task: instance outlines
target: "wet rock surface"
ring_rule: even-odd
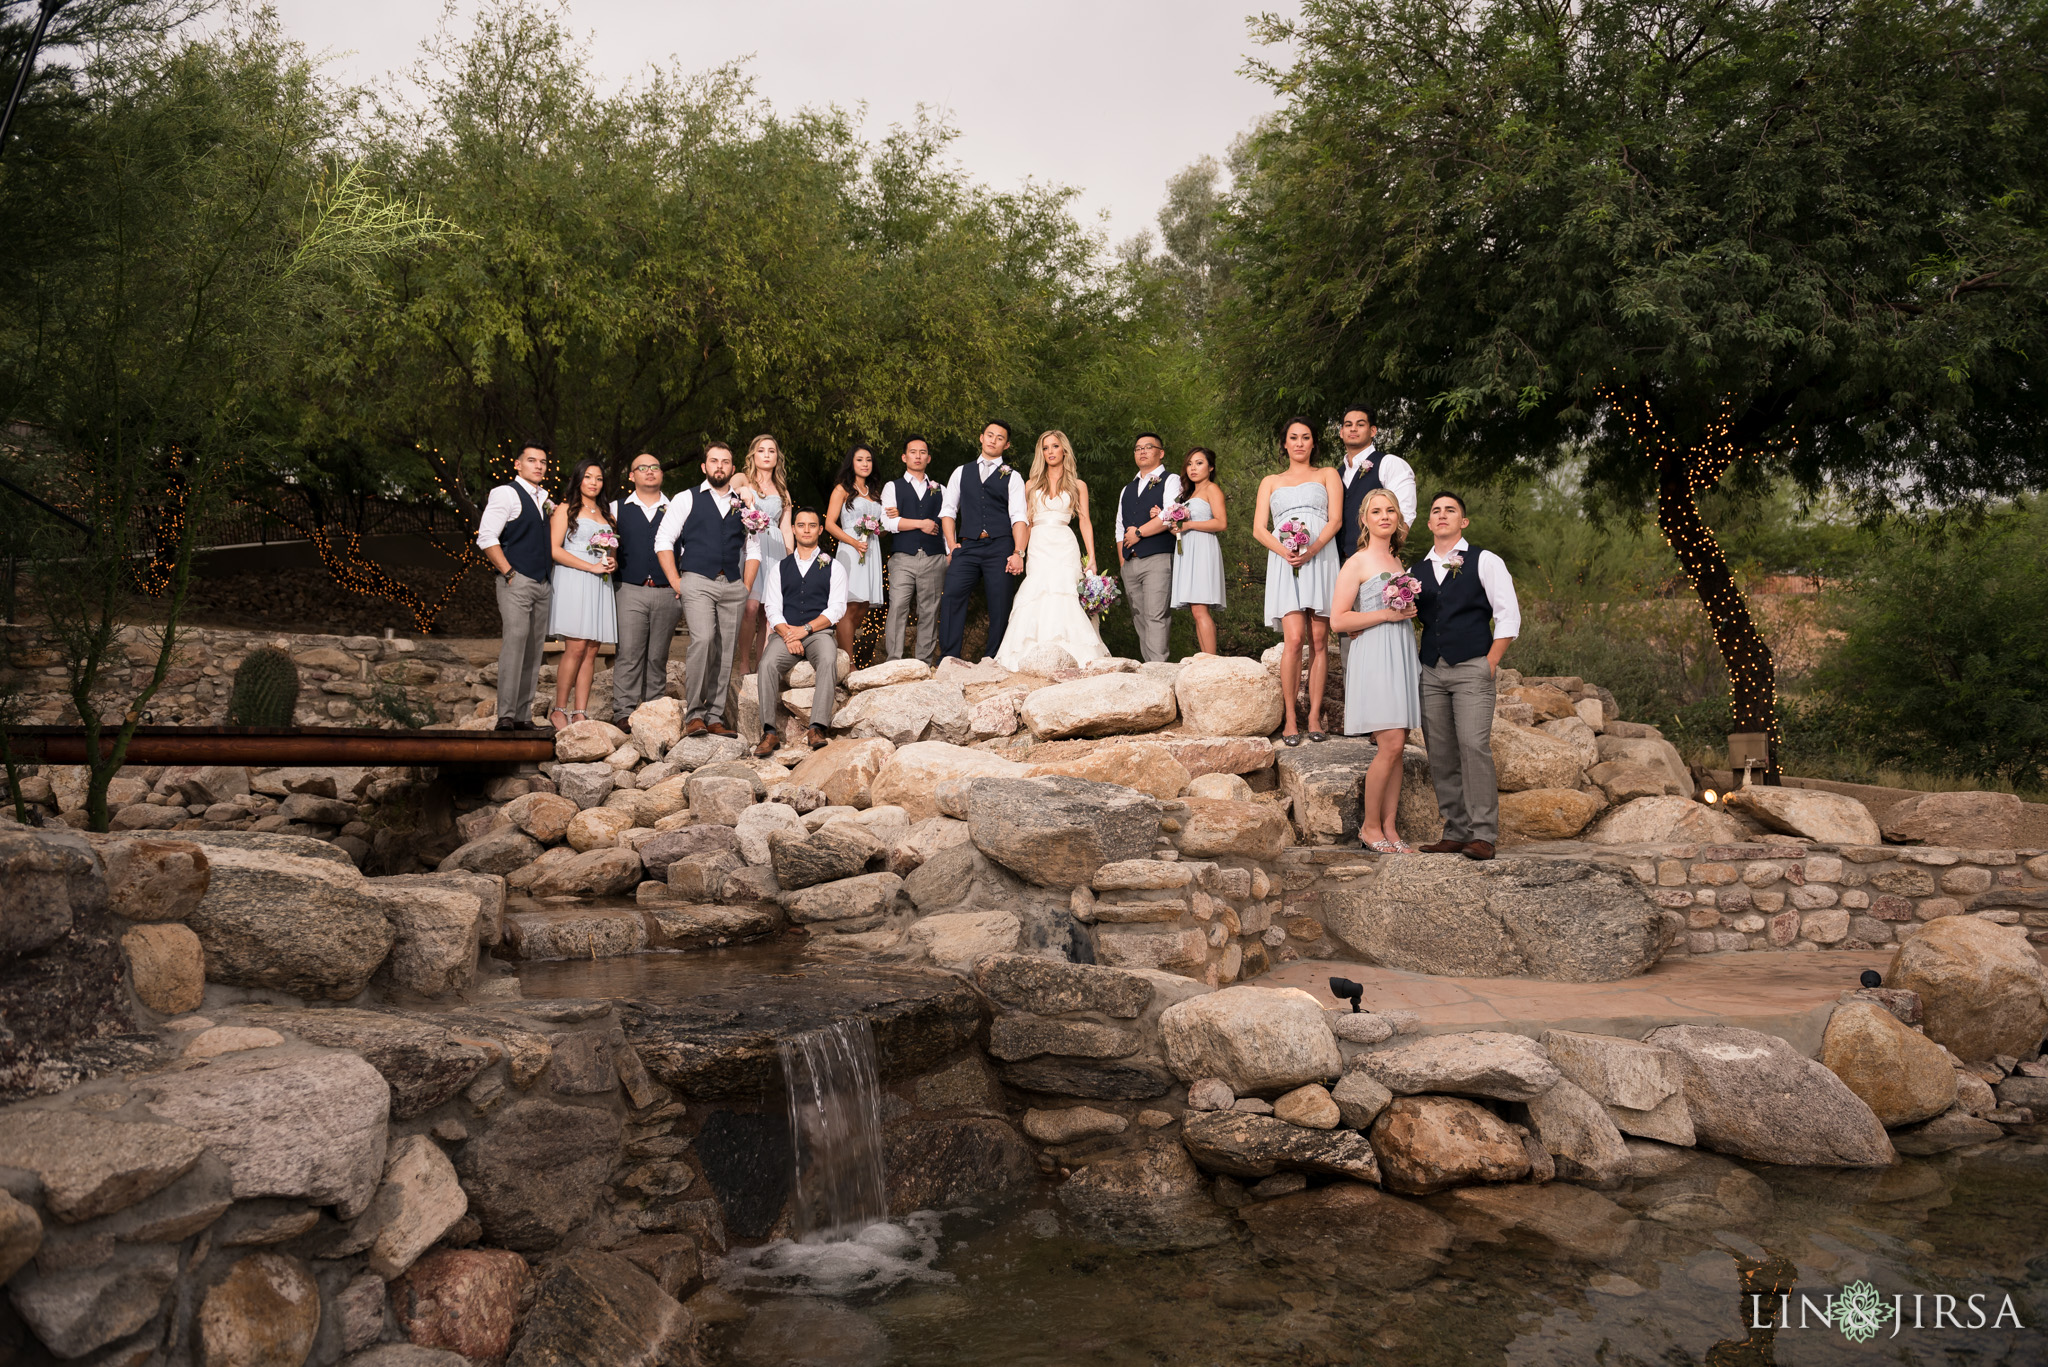
[[[1256,1247],[1263,1255],[1313,1268],[1350,1284],[1378,1291],[1412,1287],[1431,1277],[1448,1257],[1454,1231],[1448,1222],[1420,1205],[1358,1183],[1339,1183],[1250,1205],[1239,1216],[1251,1229]]]

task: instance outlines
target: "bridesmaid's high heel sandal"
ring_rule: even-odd
[[[571,714],[567,711],[558,707],[551,710],[548,715],[550,726],[557,730],[563,729],[570,724]],[[558,716],[562,719],[559,722],[555,720]]]

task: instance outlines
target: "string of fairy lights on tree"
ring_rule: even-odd
[[[1774,662],[1718,542],[1698,508],[1699,496],[1717,486],[1724,474],[1744,457],[1763,458],[1779,454],[1795,440],[1762,443],[1748,450],[1735,440],[1730,398],[1724,396],[1698,442],[1687,443],[1669,434],[1648,396],[1637,391],[1602,388],[1599,394],[1636,444],[1652,456],[1660,472],[1659,529],[1705,608],[1730,678],[1731,710],[1736,731],[1762,731],[1775,743],[1780,737],[1776,707]],[[1674,498],[1664,476],[1674,472],[1682,478],[1683,498]]]

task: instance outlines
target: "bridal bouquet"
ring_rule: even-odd
[[[869,555],[874,549],[875,540],[884,529],[881,517],[872,513],[862,515],[856,522],[855,529],[868,544],[861,557],[861,562],[865,564]]]
[[[1406,573],[1392,575],[1382,589],[1382,602],[1384,607],[1399,611],[1414,607],[1421,585],[1415,577]]]
[[[1092,617],[1098,616],[1121,597],[1121,586],[1113,576],[1085,569],[1076,586],[1079,600],[1085,612]]]
[[[1191,512],[1185,502],[1171,505],[1161,515],[1161,519],[1174,534],[1176,541],[1175,554],[1179,555],[1182,550],[1181,537],[1185,524],[1192,520]]]
[[[1305,524],[1293,519],[1289,519],[1281,524],[1276,533],[1276,538],[1289,554],[1303,554],[1312,542],[1312,536]],[[1296,566],[1293,571],[1295,579],[1299,579],[1300,567]]]
[[[768,514],[756,508],[746,507],[741,510],[741,521],[744,531],[749,534],[759,534],[770,530],[774,525],[774,519]]]
[[[615,554],[619,545],[619,539],[615,531],[607,528],[601,528],[591,535],[587,544],[588,548],[605,558],[615,560]],[[610,583],[610,573],[606,573],[602,576],[605,583]]]

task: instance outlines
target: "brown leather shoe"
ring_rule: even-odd
[[[708,734],[723,737],[732,737],[738,734],[721,721],[708,724],[705,729]]]
[[[1491,843],[1484,841],[1475,841],[1466,844],[1462,852],[1466,858],[1477,861],[1492,860],[1495,855],[1495,848]]]
[[[1456,854],[1464,852],[1467,847],[1466,842],[1450,840],[1441,840],[1418,847],[1419,852],[1429,854]]]
[[[686,738],[704,735],[707,731],[707,727],[702,719],[692,719],[685,724],[682,735]]]
[[[830,739],[824,728],[814,725],[808,729],[807,741],[809,748],[816,750],[825,747]]]
[[[770,757],[780,748],[781,742],[778,733],[773,729],[765,729],[761,739],[752,752],[756,757]]]

